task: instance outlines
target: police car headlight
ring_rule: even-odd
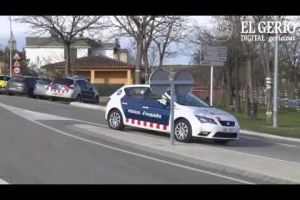
[[[209,118],[201,116],[196,116],[201,123],[208,123],[217,124],[214,119]]]

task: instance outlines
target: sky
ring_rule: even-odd
[[[17,42],[17,48],[18,50],[22,50],[25,46],[25,37],[34,36],[29,27],[27,24],[23,24],[15,22],[12,22],[12,30],[14,35]],[[0,16],[0,44],[3,49],[6,45],[7,47],[10,32],[10,28],[9,17],[7,16]],[[190,60],[191,57],[190,57],[189,53],[180,53],[180,54],[175,57],[176,58],[167,59],[165,64],[189,64]],[[199,24],[204,25],[210,26],[211,24],[211,17],[209,16],[189,16],[190,20],[194,22],[194,21]],[[130,44],[131,44],[128,39],[120,39],[120,42],[121,48],[130,48]],[[173,46],[172,48],[183,48],[181,47]],[[13,19],[17,18],[17,16],[12,16],[12,20]]]

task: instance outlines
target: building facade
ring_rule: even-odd
[[[65,52],[63,42],[57,37],[52,36],[50,37],[26,37],[26,45],[25,50],[27,59],[29,59],[29,65],[35,65],[38,67],[48,64],[54,63],[61,62],[65,60]],[[104,55],[110,58],[112,58],[120,61],[127,62],[128,53],[126,49],[121,49],[118,40],[113,43],[104,43],[87,38],[79,37],[71,46],[71,60],[83,57],[92,56]]]

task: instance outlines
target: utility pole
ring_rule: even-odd
[[[11,16],[9,17],[10,25],[10,36],[9,45],[10,47],[9,46],[10,50],[10,77],[12,77],[12,31],[11,20]]]
[[[276,33],[275,48],[274,65],[275,63],[274,70],[274,80],[273,103],[273,127],[277,127],[278,125],[278,117],[277,119],[278,111],[277,105],[278,87],[278,30]]]

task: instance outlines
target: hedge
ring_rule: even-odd
[[[98,92],[99,92],[100,96],[110,96],[112,94],[118,89],[124,85],[125,84],[93,84],[93,85]]]

